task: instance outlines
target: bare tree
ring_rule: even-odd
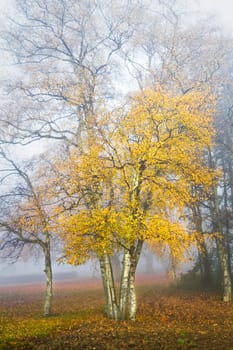
[[[45,182],[41,179],[35,179],[35,174],[33,177],[33,165],[32,163],[24,167],[19,165],[2,150],[0,151],[2,165],[1,172],[1,198],[0,231],[1,235],[0,248],[2,256],[15,259],[16,260],[21,254],[25,245],[29,245],[32,248],[40,250],[44,257],[44,262],[46,278],[46,291],[44,305],[44,315],[48,317],[51,313],[52,291],[52,268],[51,259],[52,221],[54,217],[53,210],[53,204],[49,196],[49,189]]]
[[[133,34],[139,6],[136,1],[122,3],[113,1],[92,1],[84,0],[80,1],[66,0],[47,1],[41,0],[17,0],[18,21],[10,20],[9,29],[1,34],[3,48],[13,59],[14,64],[20,68],[20,78],[7,84],[6,91],[11,94],[13,100],[20,99],[20,103],[13,102],[14,106],[11,110],[11,118],[5,118],[3,124],[11,129],[11,133],[14,137],[14,142],[20,142],[25,143],[46,137],[58,139],[65,139],[77,145],[77,138],[82,129],[85,122],[89,122],[103,98],[108,99],[113,96],[113,89],[112,80],[117,73],[117,54]]]

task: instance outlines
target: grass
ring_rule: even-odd
[[[0,349],[23,349],[28,350],[32,349],[47,350],[71,349],[90,350],[142,349],[153,350],[162,349],[172,350],[176,349],[233,350],[233,308],[231,303],[223,303],[218,295],[211,292],[193,292],[184,290],[153,285],[139,285],[138,290],[138,316],[136,322],[124,321],[118,322],[106,319],[103,313],[103,295],[100,286],[87,286],[71,283],[55,285],[53,308],[53,315],[48,318],[41,317],[43,306],[43,289],[41,285],[29,286],[8,289],[4,288],[0,289]]]

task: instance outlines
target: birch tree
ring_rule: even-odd
[[[29,246],[32,253],[34,248],[44,256],[44,270],[46,277],[46,287],[44,305],[44,315],[48,317],[51,313],[51,307],[53,292],[52,284],[53,280],[52,273],[51,248],[52,234],[52,223],[54,215],[53,210],[53,204],[49,198],[49,189],[46,182],[42,182],[43,175],[37,171],[37,176],[42,177],[37,181],[32,173],[31,165],[26,168],[18,164],[3,151],[1,151],[2,168],[1,169],[1,194],[0,235],[1,233],[0,248],[2,257],[17,259],[22,255],[25,245]]]
[[[145,241],[169,251],[176,259],[180,259],[194,240],[183,218],[185,208],[193,202],[192,185],[201,186],[203,194],[211,186],[215,173],[206,167],[204,161],[204,151],[211,142],[212,135],[210,99],[205,95],[191,93],[183,96],[176,96],[159,89],[154,91],[146,90],[132,99],[129,111],[101,116],[96,120],[95,141],[87,147],[82,158],[70,158],[70,166],[76,176],[70,178],[70,186],[76,191],[80,189],[81,198],[77,206],[77,210],[63,216],[61,222],[66,260],[75,265],[95,255],[99,258],[106,302],[107,315],[115,319],[136,318],[136,303],[135,276],[143,245]],[[111,263],[111,256],[117,248],[122,252],[122,271],[119,292],[117,297]]]

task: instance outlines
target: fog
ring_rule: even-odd
[[[18,261],[14,264],[10,264],[4,263],[0,264],[0,286],[16,284],[42,282],[45,278],[43,270],[44,263],[42,259],[38,259],[36,263],[30,260],[25,261],[21,260]],[[91,278],[99,278],[100,275],[99,270],[98,263],[92,262],[77,267],[66,265],[58,264],[54,261],[53,265],[54,281],[73,279],[71,280]],[[200,1],[200,5],[203,10],[211,10],[218,16],[218,20],[229,30],[233,22],[229,18],[233,12],[229,10],[230,1],[225,0],[219,1],[208,0],[210,1]],[[137,272],[139,274],[145,273],[150,274],[155,274],[166,273],[168,269],[168,263],[162,263],[155,256],[149,255],[148,260],[144,255],[140,261]],[[3,17],[8,13],[12,15],[12,10],[13,2],[8,0],[0,0],[0,17],[3,24]],[[34,153],[41,151],[41,143],[29,146],[31,151]],[[17,157],[23,154],[21,145],[17,152]],[[5,66],[1,69],[1,73],[5,72],[6,76],[8,72]],[[27,153],[29,149],[25,148],[25,153]],[[3,55],[0,59],[3,64]]]
[[[42,282],[46,279],[43,270],[43,260],[39,259],[36,263],[29,261],[19,261],[13,264],[12,263],[8,264],[6,263],[0,265],[0,271],[1,281],[0,286],[13,285],[17,284],[34,283]],[[98,278],[100,273],[94,263],[89,263],[77,267],[69,265],[53,263],[53,267],[54,281],[73,280],[83,279]]]
[[[43,259],[39,259],[35,262],[30,260],[25,261],[21,259],[14,263],[0,263],[0,287],[3,287],[13,285],[18,285],[39,283],[43,283],[45,280],[45,275],[43,271]],[[66,264],[58,264],[53,261],[53,273],[55,282],[66,281],[77,281],[89,279],[100,279],[100,273],[99,266],[97,261],[91,261],[79,266],[73,266]],[[167,263],[161,261],[153,254],[146,252],[145,251],[140,260],[137,270],[138,275],[146,274],[151,276],[166,275],[168,271],[168,267]]]

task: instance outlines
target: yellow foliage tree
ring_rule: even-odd
[[[212,117],[214,101],[206,92],[191,92],[178,97],[159,88],[154,90],[146,90],[132,97],[130,101],[130,107],[127,112],[106,113],[92,120],[92,130],[83,141],[82,153],[72,152],[67,167],[70,177],[68,187],[72,187],[71,196],[75,194],[79,199],[76,207],[69,212],[60,217],[66,259],[73,264],[80,263],[94,255],[99,257],[106,300],[106,311],[109,317],[117,319],[135,319],[136,311],[135,276],[137,264],[145,241],[153,245],[162,245],[168,247],[177,260],[194,243],[194,237],[191,233],[185,220],[184,210],[198,199],[193,193],[192,188],[198,186],[200,195],[204,197],[217,175],[205,165],[205,149],[210,146],[214,131],[212,123]],[[116,249],[123,251],[122,270],[119,296],[117,297],[113,276],[110,257]]]

